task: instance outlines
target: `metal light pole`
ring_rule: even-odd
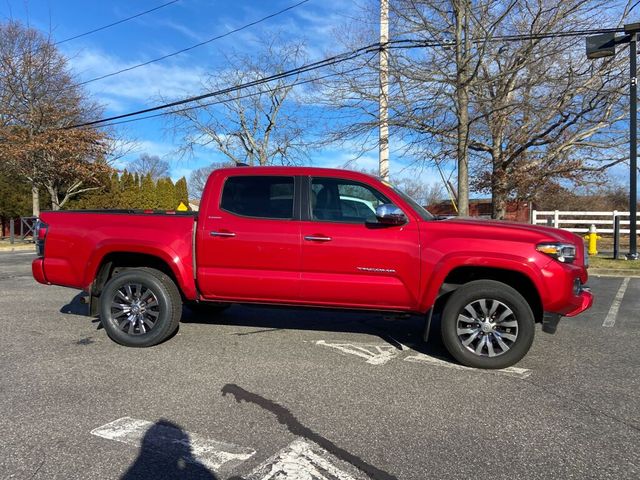
[[[630,201],[630,245],[627,260],[638,260],[637,243],[637,33],[638,29],[633,29],[630,33]],[[639,24],[631,24],[637,27]],[[627,31],[627,25],[624,30]]]
[[[586,37],[586,43],[587,57],[591,59],[614,56],[616,45],[629,42],[630,52],[630,173],[629,209],[630,213],[630,241],[629,252],[625,257],[630,260],[638,260],[639,256],[637,250],[637,37],[640,30],[640,22],[624,25],[625,36],[615,37],[615,33],[608,33]]]

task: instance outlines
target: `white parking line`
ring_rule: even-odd
[[[531,370],[518,367],[511,367],[493,370],[479,369],[472,368],[452,363],[433,357],[422,354],[417,354],[415,355],[407,357],[403,360],[414,363],[422,363],[437,366],[477,373],[493,373],[506,375],[522,379],[526,378],[532,374]]]
[[[625,293],[629,283],[630,279],[629,277],[623,279],[623,281],[614,299],[607,315],[602,325],[604,327],[613,327],[617,318],[618,312]]]
[[[141,445],[160,454],[169,455],[174,454],[179,455],[182,460],[193,463],[199,462],[216,473],[231,470],[253,456],[256,452],[251,449],[185,432],[176,426],[161,422],[155,424],[151,422],[128,417],[124,417],[92,430],[90,433],[99,437],[135,446]]]
[[[329,343],[323,340],[316,341],[316,345],[325,346],[339,350],[345,353],[351,354],[366,359],[366,363],[377,365],[381,365],[385,364],[392,359],[398,356],[398,349],[392,345],[359,343],[355,342],[345,343],[339,343],[335,342]]]
[[[337,467],[334,463],[337,463],[327,451],[316,445],[298,438],[289,445],[258,467],[248,476],[247,480],[357,480],[368,478],[356,472],[348,473]]]

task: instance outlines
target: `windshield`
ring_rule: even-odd
[[[423,220],[434,220],[435,217],[411,197],[396,187],[390,184],[386,184],[396,193],[403,198],[403,200],[407,202],[420,217]]]

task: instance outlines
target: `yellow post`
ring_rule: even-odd
[[[585,237],[588,241],[588,251],[589,255],[598,255],[597,246],[597,240],[602,238],[597,235],[596,227],[593,223],[589,229],[589,233]]]

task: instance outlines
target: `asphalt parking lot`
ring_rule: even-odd
[[[0,433],[0,478],[104,479],[109,478],[186,478],[272,480],[459,479],[640,478],[640,278],[591,278],[589,283],[597,298],[592,310],[574,319],[563,319],[555,336],[537,331],[532,351],[514,368],[496,373],[459,367],[445,354],[438,338],[420,345],[420,318],[387,318],[379,314],[236,306],[213,318],[185,310],[178,334],[168,341],[150,349],[123,348],[110,341],[95,319],[80,315],[84,310],[74,290],[36,284],[30,273],[30,252],[0,253]]]

